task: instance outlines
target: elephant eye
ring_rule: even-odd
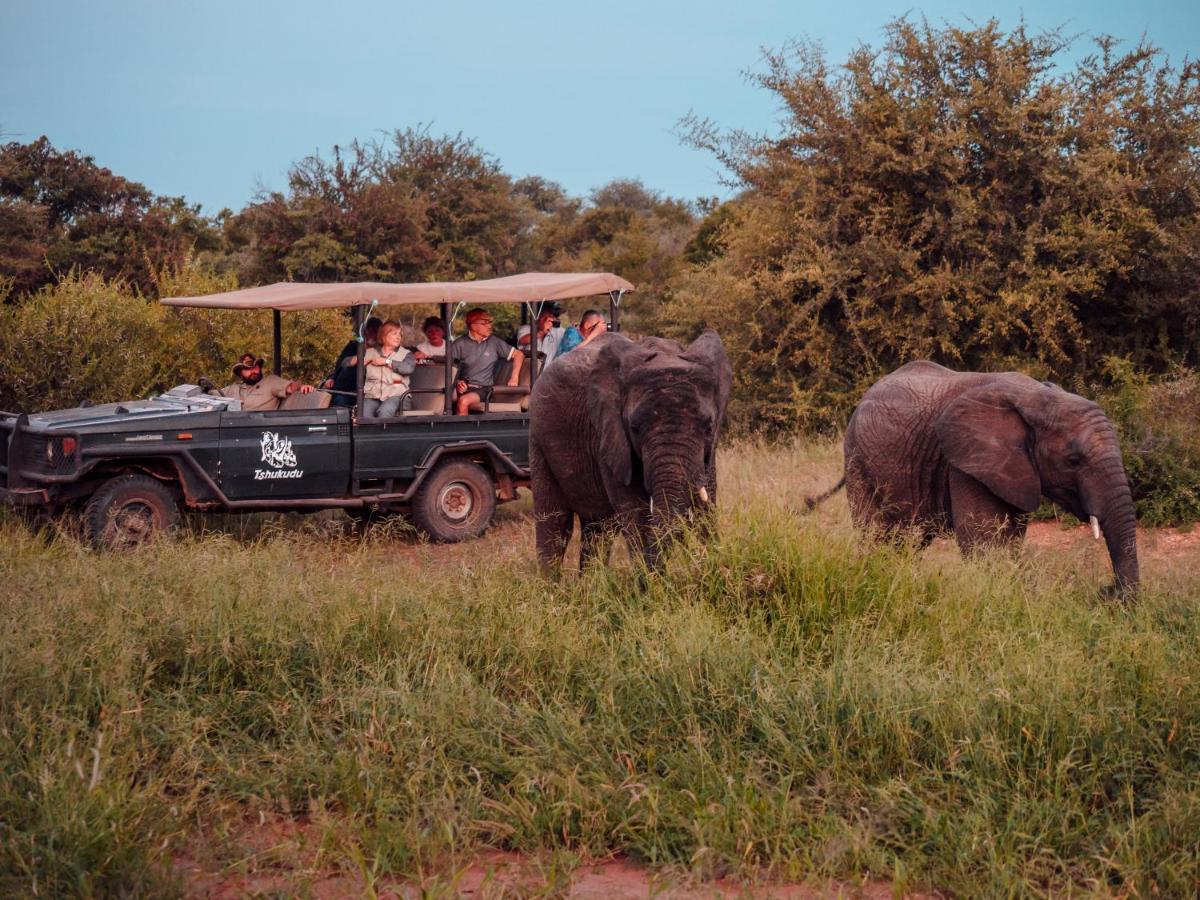
[[[1072,467],[1078,467],[1083,461],[1083,455],[1077,452],[1073,452],[1068,455],[1066,459],[1067,463]]]

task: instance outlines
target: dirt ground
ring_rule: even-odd
[[[1147,560],[1173,560],[1200,552],[1200,530],[1194,527],[1186,530],[1169,528],[1153,529],[1138,529],[1138,541],[1139,559],[1144,569]],[[1037,548],[1063,548],[1073,546],[1085,546],[1093,542],[1090,530],[1085,524],[1068,529],[1055,522],[1037,522],[1030,525],[1026,540]],[[1094,542],[1094,548],[1099,553],[1102,560],[1107,564],[1107,553],[1103,541]]]
[[[876,882],[861,885],[832,882],[822,884],[746,883],[725,879],[696,883],[685,874],[654,873],[623,858],[584,860],[531,856],[495,850],[482,851],[465,860],[451,862],[426,878],[408,879],[381,878],[368,883],[361,873],[335,868],[321,858],[325,827],[308,819],[277,817],[248,822],[221,842],[238,847],[243,859],[222,865],[212,857],[206,839],[196,840],[189,851],[175,855],[173,868],[188,897],[222,900],[261,896],[303,896],[324,900],[369,896],[401,900],[431,897],[497,898],[541,896],[567,897],[585,900],[639,900],[650,897],[672,900],[707,900],[711,898],[777,898],[781,900],[810,900],[838,897],[884,900],[893,896],[891,884]],[[935,895],[907,894],[911,897],[930,897]]]

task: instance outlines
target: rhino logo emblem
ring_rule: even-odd
[[[291,440],[272,432],[263,432],[261,439],[262,457],[261,461],[276,469],[287,468],[293,468],[297,466],[297,459],[294,453]]]

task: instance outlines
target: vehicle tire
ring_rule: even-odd
[[[476,463],[464,460],[454,460],[441,463],[429,474],[413,498],[411,515],[415,524],[432,539],[441,542],[456,542],[477,537],[483,533],[491,522],[496,504],[496,493],[492,478],[486,470]]]
[[[180,517],[179,503],[168,485],[150,476],[134,474],[127,474],[115,477],[104,483],[91,497],[84,508],[83,519],[87,534],[94,546],[100,549],[122,549],[140,545],[168,532],[176,526]]]

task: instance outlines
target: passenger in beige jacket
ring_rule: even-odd
[[[310,393],[314,390],[313,386],[293,381],[289,381],[273,374],[264,375],[262,358],[246,352],[233,368],[233,374],[238,380],[220,390],[220,394],[241,401],[243,411],[260,411],[277,409],[283,399],[298,391],[302,393]]]

